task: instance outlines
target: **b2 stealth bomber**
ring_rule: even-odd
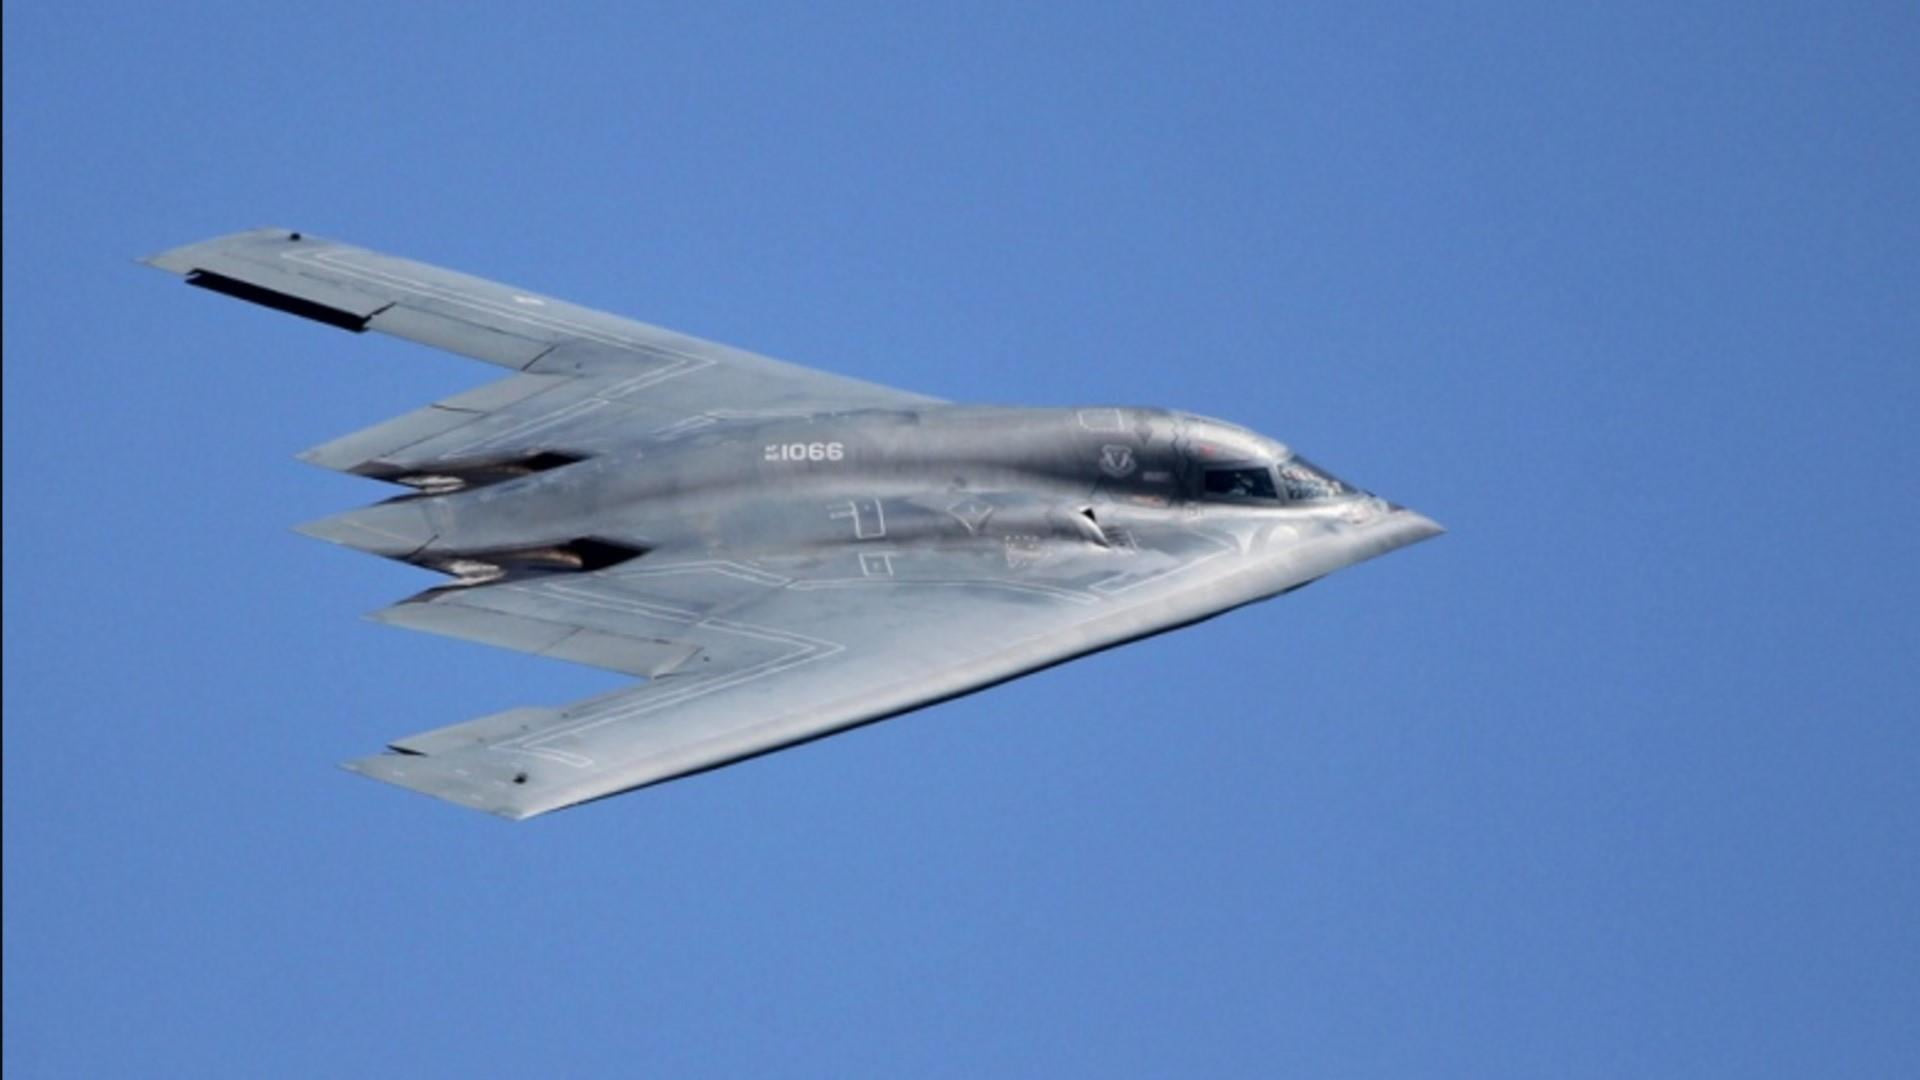
[[[642,676],[639,684],[564,707],[524,707],[398,739],[350,770],[515,820],[738,761],[888,717],[1273,596],[1440,532],[1430,519],[1354,488],[1273,440],[1224,422],[1152,407],[1014,408],[961,405],[765,358],[496,283],[286,230],[242,232],[169,251],[146,260],[200,287],[354,332],[383,332],[504,367],[513,375],[304,452],[307,462],[406,486],[406,495],[303,527],[323,539],[445,573],[452,580],[375,614],[380,621]]]

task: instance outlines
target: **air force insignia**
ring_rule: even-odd
[[[1134,472],[1136,465],[1132,449],[1126,445],[1109,444],[1102,447],[1100,466],[1103,472],[1115,478],[1123,478]]]

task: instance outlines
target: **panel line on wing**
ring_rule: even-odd
[[[795,579],[729,560],[702,560],[698,561],[642,567],[623,572],[618,576],[626,578],[709,572],[772,588],[786,587]]]
[[[484,313],[491,316],[639,352],[656,353],[694,362],[701,367],[711,364],[711,360],[658,343],[628,338],[565,318],[510,309],[491,301],[467,295],[424,281],[348,261],[354,251],[332,250],[307,251],[292,250],[279,253],[282,258],[392,287]]]
[[[790,418],[802,418],[814,415],[806,410],[734,410],[720,409],[706,411],[678,420],[673,423],[649,432],[650,437],[658,439],[669,439],[725,421]]]
[[[549,429],[606,407],[609,403],[598,398],[590,398],[561,406],[550,412],[540,414],[507,429],[443,451],[441,457],[455,458],[473,451],[513,441]]]
[[[843,644],[788,631],[718,618],[628,597],[606,595],[563,585],[548,585],[543,587],[515,586],[514,590],[536,595],[559,594],[587,606],[703,628],[791,647],[789,651],[737,670],[709,676],[668,675],[656,683],[664,690],[644,701],[620,707],[602,716],[589,711],[572,724],[564,724],[493,745],[498,749],[535,755],[583,769],[593,764],[592,757],[542,745],[553,740],[582,733],[617,721],[645,714],[752,681],[845,651]]]
[[[807,591],[868,586],[893,587],[927,586],[932,587],[982,588],[995,588],[1036,594],[1086,605],[1098,604],[1100,599],[1072,589],[992,578],[954,580],[862,577],[864,578],[820,579],[795,583],[790,587],[796,591]]]

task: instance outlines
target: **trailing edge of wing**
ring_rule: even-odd
[[[461,590],[438,591],[375,612],[368,618],[388,625],[447,636],[644,677],[660,677],[678,668],[699,654],[698,645],[635,633],[620,633],[561,620],[464,604]]]

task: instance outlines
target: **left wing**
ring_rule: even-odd
[[[512,369],[516,375],[307,451],[303,458],[326,467],[405,482],[461,479],[534,460],[591,454],[611,441],[641,432],[697,426],[725,418],[923,404],[937,399],[794,365],[461,273],[283,229],[257,229],[170,250],[144,260],[203,288],[354,332],[377,331]]]

